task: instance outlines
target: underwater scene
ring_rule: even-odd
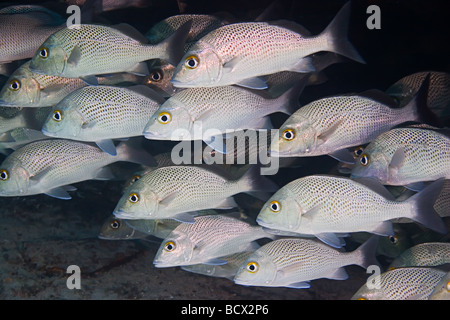
[[[450,300],[450,61],[448,14],[444,1],[310,0],[57,0],[0,2],[0,300],[198,300],[221,301],[330,300]],[[266,315],[270,311],[262,304],[241,305],[230,312]],[[214,310],[190,308],[175,312],[213,316]]]

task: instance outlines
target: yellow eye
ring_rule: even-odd
[[[257,272],[259,268],[258,263],[254,262],[249,262],[246,267],[247,271],[251,273],[253,273]]]
[[[11,80],[9,84],[9,89],[13,91],[18,91],[21,87],[21,82],[15,79],[13,80]]]
[[[8,171],[4,169],[0,170],[0,180],[4,181],[8,180],[9,176]]]
[[[358,147],[354,149],[354,156],[357,157],[361,156],[363,152],[364,149],[362,147]]]
[[[114,220],[110,223],[110,227],[113,229],[117,229],[119,228],[121,224],[120,221],[116,220]]]
[[[128,201],[132,203],[137,203],[139,201],[139,197],[137,193],[131,193],[129,196]]]
[[[172,119],[171,114],[167,112],[161,112],[158,116],[157,121],[162,124],[166,124],[170,122]]]
[[[140,175],[136,175],[132,177],[131,182],[132,183],[133,183],[140,179],[142,177]]]
[[[164,246],[164,251],[165,249],[168,253],[169,252],[173,251],[176,247],[175,243],[171,241],[168,241]]]
[[[281,206],[279,202],[275,200],[271,202],[270,201],[269,208],[272,212],[277,213],[281,210]]]
[[[369,163],[369,156],[367,154],[363,154],[360,158],[360,162],[362,166],[367,166]]]
[[[449,293],[450,291],[450,282],[447,282],[446,287],[446,289]]]
[[[294,130],[290,129],[287,129],[282,132],[282,138],[287,141],[293,140],[295,138],[295,134]]]
[[[58,122],[62,120],[63,116],[62,117],[62,112],[60,110],[56,110],[54,111],[53,112],[52,119]]]
[[[362,298],[358,298],[357,300],[368,300],[366,298],[360,297]]]
[[[185,66],[190,69],[194,69],[198,66],[199,62],[199,60],[197,56],[191,55],[193,56],[188,56],[185,61]]]
[[[49,52],[48,48],[42,47],[39,50],[39,56],[44,59],[46,59],[48,57],[49,53]]]

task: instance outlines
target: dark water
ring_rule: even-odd
[[[123,181],[86,181],[76,185],[78,190],[70,201],[54,199],[44,195],[0,199],[0,299],[137,299],[280,300],[315,299],[343,300],[350,298],[365,282],[367,275],[360,267],[347,267],[350,279],[341,281],[323,279],[312,281],[310,289],[300,290],[284,288],[241,287],[226,279],[211,278],[186,272],[178,268],[156,269],[151,263],[160,243],[137,241],[107,241],[96,238],[102,223],[112,212],[121,195]],[[415,72],[429,70],[450,72],[450,61],[448,15],[444,1],[361,1],[352,1],[352,13],[349,34],[350,40],[368,64],[361,64],[351,61],[334,65],[325,70],[328,81],[320,85],[307,87],[300,99],[303,104],[328,95],[375,89],[384,90],[402,77]],[[278,19],[289,19],[298,22],[317,34],[325,28],[346,1],[279,1],[282,10]],[[146,8],[127,8],[101,14],[99,20],[114,23],[127,22],[144,33],[154,24],[169,16],[179,14],[179,8],[176,1],[153,0],[153,6]],[[226,12],[243,21],[250,21],[272,2],[247,0],[205,1],[185,1],[185,13],[207,13]],[[283,169],[271,179],[281,186],[296,178],[314,173],[330,173],[338,163],[326,156],[305,160],[300,167]],[[66,288],[67,267],[73,264],[81,266],[82,287],[79,291]],[[369,30],[366,26],[367,14],[366,9],[371,3],[381,7],[381,30]],[[244,207],[249,206],[249,216],[255,217],[260,204],[242,194],[236,200]],[[57,2],[24,2],[40,4],[64,15],[65,5]],[[148,147],[157,153],[171,149],[167,144],[147,141]],[[284,119],[274,116],[274,123],[281,123]],[[427,232],[413,227],[411,232]],[[380,257],[380,261],[389,262],[389,258]]]

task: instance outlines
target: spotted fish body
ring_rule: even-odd
[[[0,63],[2,63],[31,58],[42,43],[52,34],[65,26],[65,20],[57,14],[41,6],[27,5],[13,6],[4,8],[0,10],[0,25],[2,32],[2,40],[0,43]]]
[[[312,234],[327,243],[339,247],[339,240],[334,238],[334,234],[362,231],[383,235],[394,235],[391,222],[387,221],[395,218],[404,217],[412,219],[426,225],[434,230],[445,233],[446,229],[441,219],[432,207],[434,202],[442,187],[442,181],[438,181],[421,192],[405,201],[401,202],[396,201],[384,187],[369,181],[364,181],[364,184],[348,178],[343,177],[320,175],[314,175],[297,179],[289,183],[276,192],[266,203],[257,217],[257,222],[264,227],[294,232],[301,234]]]
[[[216,208],[231,208],[237,206],[231,196],[241,192],[247,192],[255,190],[266,191],[273,190],[274,186],[266,180],[256,177],[257,171],[252,168],[238,180],[233,180],[206,168],[197,166],[185,166],[180,165],[159,168],[146,174],[128,188],[118,203],[114,211],[115,216],[124,219],[177,219],[181,221],[192,222],[192,216],[185,213],[193,211]]]
[[[393,261],[389,267],[389,269],[404,267],[411,267],[415,266],[419,267],[426,266],[430,267],[450,263],[450,243],[440,242],[428,242],[426,243],[419,244],[406,250],[402,253]]]
[[[447,272],[447,273],[435,287],[433,291],[430,295],[428,299],[431,300],[450,300],[450,272]]]
[[[83,141],[89,141],[98,142],[100,148],[105,140],[138,136],[142,135],[143,129],[150,118],[164,100],[150,89],[144,86],[126,88],[107,86],[87,86],[72,92],[53,108],[42,128],[42,132],[48,136]]]
[[[66,78],[58,76],[54,76],[32,72],[30,69],[30,61],[27,61],[12,73],[0,92],[0,105],[12,107],[41,107],[54,106],[70,93],[80,88],[87,86],[87,83],[78,78]],[[136,75],[123,73],[119,73],[105,77],[98,77],[99,84],[107,85],[111,85],[123,83],[137,83],[142,80]]]
[[[379,284],[379,288],[369,288],[367,284],[365,284],[353,295],[352,300],[427,300],[437,285],[446,274],[446,272],[437,269],[421,267],[412,267],[410,268],[400,268],[391,270],[381,274],[378,279],[378,283],[370,283],[373,285]]]
[[[450,139],[448,133],[444,130],[436,130],[413,127],[396,128],[382,134],[370,143],[364,150],[363,154],[355,164],[351,172],[352,177],[369,177],[379,180],[381,183],[389,185],[408,185],[424,181],[432,181],[442,178],[450,178]]]
[[[143,152],[133,150],[125,143],[118,147],[118,156],[112,156],[91,145],[63,139],[52,139],[34,142],[26,145],[15,151],[6,158],[1,166],[0,196],[23,196],[44,193],[61,199],[71,199],[65,189],[74,190],[70,187],[64,188],[69,184],[91,179],[109,179],[113,176],[104,166],[119,161],[127,161],[153,163],[153,158],[145,159]]]
[[[384,132],[402,123],[410,121],[421,121],[421,108],[415,100],[403,108],[392,108],[393,103],[385,96],[386,103],[370,96],[358,95],[348,95],[324,98],[312,102],[300,108],[286,120],[279,130],[279,138],[271,145],[271,155],[283,157],[333,155],[343,149],[368,143]]]
[[[211,215],[196,217],[195,222],[191,224],[183,223],[178,226],[163,240],[159,249],[155,256],[154,263],[156,267],[166,267],[197,264],[201,263],[218,264],[222,264],[226,261],[216,260],[217,258],[248,250],[253,247],[250,243],[255,240],[266,237],[273,237],[258,226],[253,226],[246,222],[230,216],[218,214],[216,215]]]
[[[288,238],[275,240],[264,245],[249,256],[246,261],[242,264],[234,279],[235,283],[243,285],[260,286],[302,288],[310,288],[308,281],[321,278],[326,278],[338,280],[344,280],[349,278],[343,266],[355,264],[366,268],[369,264],[377,263],[374,257],[377,240],[372,238],[358,249],[352,252],[344,252],[330,247],[320,242],[313,240],[297,238]]]
[[[143,38],[135,30],[131,31],[129,25],[124,32],[113,27],[98,25],[81,24],[78,28],[65,28],[53,34],[44,42],[31,61],[30,68],[34,72],[73,78],[120,72],[132,72],[138,74],[144,74],[148,71],[141,61],[158,58],[171,61],[179,59],[172,52],[182,50],[178,47],[184,43],[184,37],[187,33],[190,25],[186,25],[171,38],[157,45],[147,45],[126,34],[130,33],[139,38]],[[126,29],[122,25],[120,29]],[[86,81],[92,81],[88,77]]]
[[[257,129],[267,127],[266,116],[279,111],[287,113],[294,103],[289,99],[291,91],[276,99],[272,99],[243,88],[232,86],[222,86],[207,88],[191,88],[180,91],[163,103],[145,127],[144,134],[146,138],[153,139],[196,140],[200,138],[207,139],[216,134],[224,133],[228,130]],[[164,123],[160,121],[161,114],[170,114],[170,122]],[[195,132],[201,128],[201,137]],[[294,92],[296,97],[298,93]]]
[[[312,37],[306,37],[287,28],[263,22],[232,23],[215,29],[197,41],[188,51],[178,65],[174,75],[173,82],[176,87],[195,87],[220,86],[234,84],[246,85],[256,88],[258,86],[251,86],[246,80],[255,78],[259,76],[284,71],[308,72],[315,71],[310,59],[305,57],[318,51],[331,51],[340,53],[362,62],[363,60],[346,38],[347,25],[351,7],[347,3],[322,34]]]

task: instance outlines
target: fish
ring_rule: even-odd
[[[0,196],[4,197],[33,195],[42,193],[60,199],[69,200],[72,196],[66,191],[73,191],[77,189],[69,184],[91,179],[107,180],[112,178],[112,174],[106,166],[117,161],[125,161],[148,165],[154,165],[154,159],[146,152],[138,149],[130,142],[121,143],[117,148],[117,156],[112,156],[104,152],[95,146],[70,140],[60,139],[47,139],[30,143],[16,150],[7,157],[0,166]]]
[[[182,89],[178,89],[173,86],[171,82],[175,68],[173,65],[160,59],[153,59],[148,62],[149,75],[143,79],[142,84],[147,86],[156,91],[165,97],[170,97]]]
[[[27,61],[14,71],[9,77],[6,83],[0,90],[0,105],[11,107],[47,107],[54,106],[70,93],[80,88],[87,86],[89,84],[78,78],[68,78],[57,76],[53,76],[32,72],[30,69],[30,61]],[[96,78],[100,85],[121,85],[129,83],[133,84],[137,84],[143,81],[143,78],[129,73],[118,73]]]
[[[436,286],[435,288],[428,298],[430,300],[450,300],[450,272],[447,272],[447,273]]]
[[[437,285],[446,274],[444,271],[436,269],[424,267],[411,267],[409,268],[400,268],[387,271],[383,273],[375,278],[375,283],[371,283],[372,287],[365,284],[352,296],[351,300],[427,300]],[[375,288],[377,283],[380,288]]]
[[[233,280],[235,276],[238,269],[241,265],[248,257],[253,251],[244,251],[228,255],[230,256],[221,257],[218,259],[226,261],[226,264],[220,265],[200,264],[181,266],[182,270],[194,273],[199,274],[205,275],[213,277],[225,278],[231,280]],[[252,249],[257,247],[255,245]]]
[[[221,265],[226,264],[226,261],[218,258],[229,255],[246,250],[254,251],[254,247],[249,244],[259,239],[268,237],[273,239],[273,235],[267,233],[259,226],[254,226],[246,222],[233,217],[233,214],[219,214],[195,217],[195,223],[183,223],[178,226],[162,241],[153,261],[155,267],[160,268],[204,263],[203,264]]]
[[[203,209],[235,208],[237,205],[232,196],[242,192],[253,192],[257,191],[270,192],[277,189],[276,185],[267,178],[260,176],[256,166],[250,167],[244,175],[237,179],[221,173],[208,167],[178,165],[159,168],[146,174],[130,186],[122,196],[113,212],[116,217],[124,219],[175,219],[181,222],[193,223],[195,221],[191,213]]]
[[[119,219],[113,216],[106,219],[101,228],[99,233],[98,238],[104,240],[120,240],[143,239],[149,236],[147,234],[139,231],[131,227],[127,224],[125,220]]]
[[[437,266],[445,264],[450,263],[450,243],[442,242],[429,242],[425,243],[418,244],[408,249],[403,252],[389,265],[388,269],[400,268],[405,267],[430,267]]]
[[[305,81],[299,83],[281,96],[274,99],[241,87],[233,86],[228,86],[201,88],[189,88],[176,93],[160,106],[151,118],[143,131],[144,136],[148,139],[157,140],[202,140],[212,148],[221,153],[227,153],[223,140],[223,134],[246,129],[270,129],[272,126],[268,117],[272,113],[280,112],[291,114],[293,109],[298,109],[298,97],[303,89]]]
[[[405,76],[390,86],[385,92],[394,99],[395,99],[399,106],[404,106],[412,99],[419,89],[421,84],[428,74],[430,75],[430,83],[427,98],[427,102],[433,113],[435,113],[438,118],[447,123],[450,118],[450,73],[434,71],[421,71]]]
[[[185,44],[183,49],[184,53],[191,47],[201,38],[211,31],[221,26],[228,24],[227,20],[213,15],[197,14],[182,14],[171,16],[153,25],[149,31],[145,35],[151,44],[158,44],[166,39],[185,23],[191,21],[192,23],[189,33],[186,38]]]
[[[277,229],[302,234],[313,235],[329,245],[336,247],[343,246],[338,235],[362,231],[387,236],[395,234],[390,220],[402,217],[411,219],[435,231],[445,234],[447,229],[440,216],[434,211],[433,206],[435,200],[441,190],[443,184],[443,180],[438,180],[414,196],[403,202],[396,201],[386,188],[375,181],[366,179],[360,179],[356,180],[345,177],[326,175],[310,175],[291,181],[276,192],[265,204],[257,216],[257,223],[264,227],[271,229]]]
[[[2,42],[0,46],[0,64],[8,63],[13,61],[31,58],[42,43],[52,34],[66,26],[66,20],[58,14],[44,7],[36,5],[18,5],[5,7],[0,10],[0,27],[2,31],[2,39],[7,40]]]
[[[305,73],[315,71],[309,55],[322,51],[329,51],[341,54],[359,62],[365,62],[347,38],[348,23],[351,7],[348,1],[325,30],[317,36],[306,37],[290,29],[290,26],[285,27],[265,22],[247,22],[227,24],[212,31],[197,41],[186,53],[177,66],[172,82],[175,87],[185,88],[219,86],[235,84],[256,89],[267,89],[267,84],[257,77],[283,71],[292,71]]]
[[[316,279],[323,278],[338,280],[345,280],[349,277],[344,267],[353,264],[366,268],[371,265],[377,265],[379,264],[375,257],[375,254],[378,238],[375,236],[352,252],[343,252],[322,243],[316,240],[297,238],[287,238],[274,240],[264,245],[249,256],[245,262],[241,265],[234,279],[235,284],[250,286],[255,286],[301,288],[310,288],[309,282]]]
[[[402,123],[409,122],[415,122],[434,121],[433,116],[426,104],[426,93],[428,88],[429,78],[426,78],[417,96],[409,104],[402,108],[397,108],[392,99],[379,90],[371,90],[355,95],[344,95],[328,97],[313,101],[300,108],[287,119],[281,126],[279,130],[279,136],[271,145],[270,151],[271,156],[288,157],[297,157],[329,155],[343,162],[354,163],[354,159],[346,148],[367,144],[373,140],[382,133]]]
[[[394,128],[381,134],[364,148],[363,153],[353,167],[351,173],[351,177],[356,178],[369,178],[377,180],[381,183],[386,185],[405,186],[416,191],[422,189],[425,181],[433,181],[442,178],[450,178],[450,134],[448,130],[436,128],[432,129],[416,127],[409,127]]]
[[[49,114],[41,129],[44,134],[50,137],[70,139],[80,141],[95,142],[103,151],[116,156],[116,149],[112,139],[116,139],[140,136],[146,124],[165,99],[146,86],[140,85],[131,87],[95,86],[83,87],[71,93],[55,106]]]
[[[156,45],[146,44],[145,37],[128,24],[121,24],[114,27],[101,25],[83,24],[76,28],[64,28],[48,37],[36,52],[31,60],[30,70],[37,73],[72,78],[80,78],[89,84],[98,85],[95,75],[107,74],[121,72],[128,72],[140,75],[147,75],[148,69],[144,61],[157,58],[162,59],[174,64],[178,61],[183,52],[182,46],[191,24],[188,22],[177,30],[171,37]]]

